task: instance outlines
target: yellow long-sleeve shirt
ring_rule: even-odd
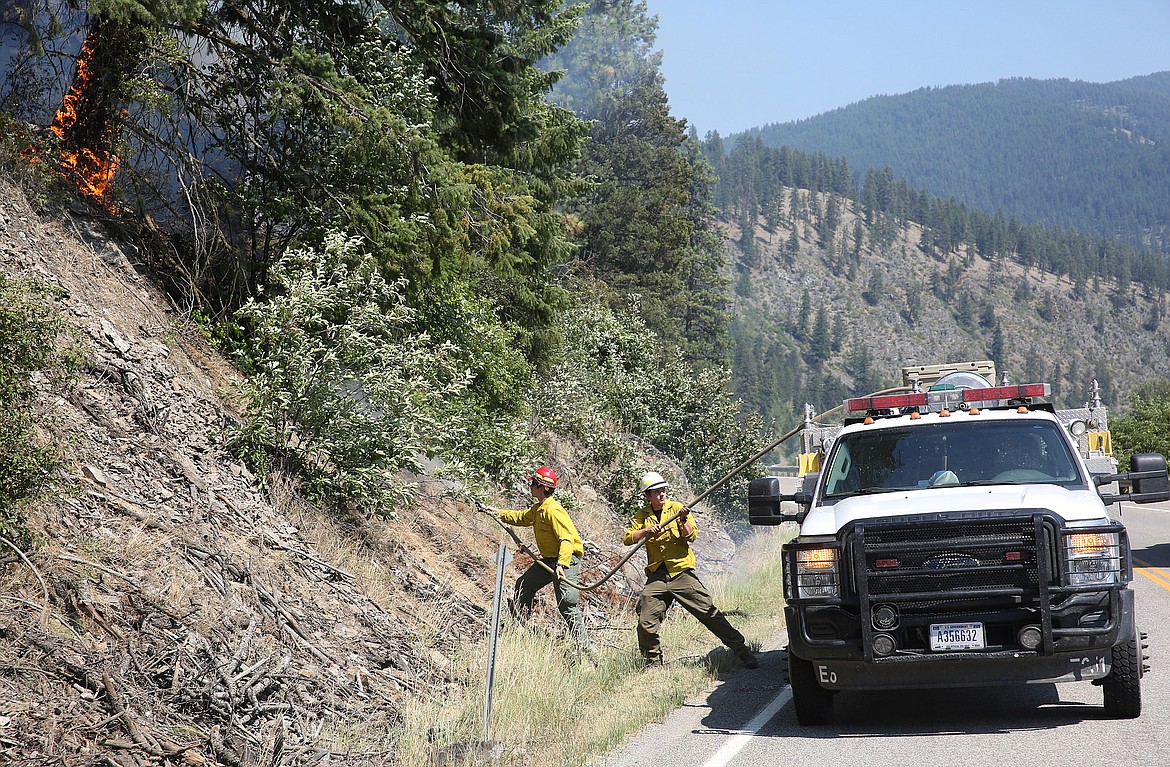
[[[499,510],[499,520],[511,525],[532,527],[539,552],[543,558],[556,558],[558,564],[566,568],[570,566],[573,554],[579,557],[584,553],[582,540],[575,526],[567,512],[557,500],[550,497],[541,502],[535,503],[526,510]]]
[[[691,530],[689,535],[684,532],[681,524],[677,519],[667,525],[657,534],[647,539],[646,546],[648,563],[646,569],[647,574],[656,570],[664,564],[670,577],[696,567],[696,558],[689,544],[697,538],[697,527],[694,521],[694,516],[690,514]],[[624,537],[624,545],[634,544],[633,536],[635,532],[658,524],[660,520],[665,520],[682,511],[684,505],[677,501],[667,500],[664,504],[660,515],[655,513],[647,503],[629,520]]]

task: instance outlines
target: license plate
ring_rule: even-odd
[[[984,626],[980,623],[945,623],[945,624],[930,624],[930,640],[931,650],[936,651],[969,650],[985,648],[984,633]]]

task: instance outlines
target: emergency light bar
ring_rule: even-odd
[[[1002,386],[988,388],[964,390],[962,394],[964,403],[975,403],[992,402],[1050,396],[1050,385],[1045,383],[1033,383],[1031,384]]]
[[[851,412],[890,409],[918,406],[923,406],[927,404],[927,393],[909,393],[907,394],[898,394],[870,397],[854,398],[847,400],[847,409]]]
[[[850,412],[866,412],[932,405],[932,409],[939,407],[954,407],[959,401],[969,406],[988,404],[995,405],[1010,400],[1018,400],[1036,397],[1045,398],[1050,396],[1050,385],[1045,383],[1015,385],[961,390],[949,389],[925,392],[885,395],[870,397],[853,398],[846,400],[846,409]]]

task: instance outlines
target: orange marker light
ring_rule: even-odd
[[[1083,533],[1068,536],[1068,548],[1071,553],[1078,555],[1105,554],[1116,548],[1116,543],[1112,534],[1102,533]]]
[[[823,548],[819,549],[797,550],[797,563],[800,568],[806,570],[828,570],[835,569],[837,556],[835,550]]]

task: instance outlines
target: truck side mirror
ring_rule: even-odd
[[[1170,478],[1165,457],[1159,453],[1132,454],[1130,461],[1130,472],[1122,474],[1095,476],[1093,481],[1099,486],[1116,481],[1129,486],[1129,492],[1117,494],[1103,494],[1102,499],[1106,505],[1125,500],[1142,503],[1170,500]]]
[[[1142,453],[1131,456],[1130,468],[1131,490],[1131,500],[1141,503],[1170,500],[1170,478],[1165,457],[1159,453]]]
[[[808,513],[807,508],[812,503],[812,494],[807,492],[799,492],[792,494],[785,494],[781,492],[779,477],[762,477],[751,480],[749,487],[748,500],[749,521],[751,525],[771,526],[790,521],[800,523]],[[794,502],[802,507],[795,512],[787,512],[782,509],[782,502]]]

